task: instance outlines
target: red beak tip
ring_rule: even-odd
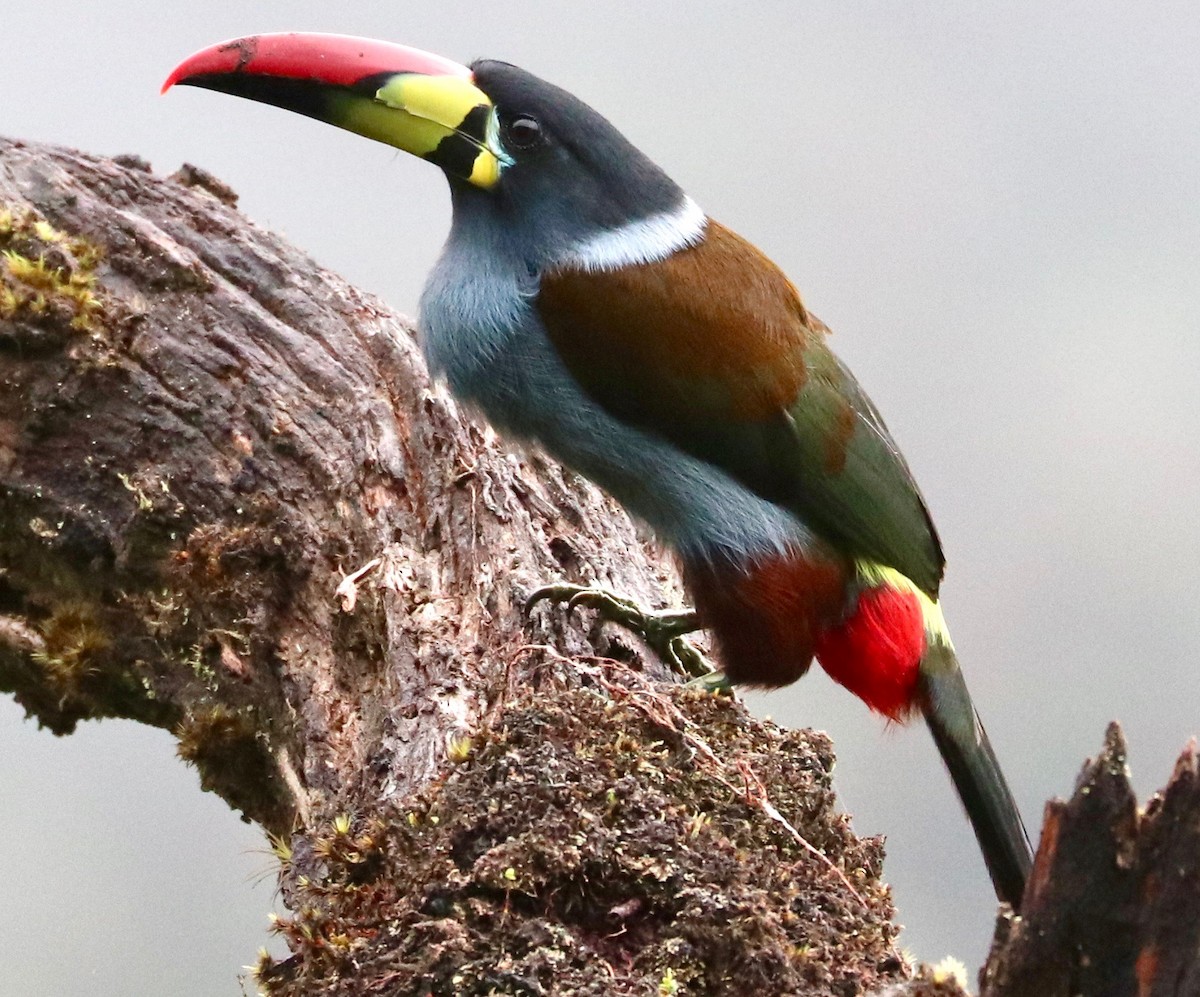
[[[193,61],[192,57],[175,67],[163,83],[160,90],[160,95],[165,94],[169,89],[178,84],[185,83],[192,74],[189,64]]]
[[[286,33],[250,36],[218,44],[191,55],[174,70],[162,86],[161,93],[197,75],[224,75],[244,72],[251,75],[280,77],[318,82],[333,86],[350,86],[367,75],[408,72],[432,75],[454,75],[470,78],[470,69],[448,59],[402,45],[341,35]]]

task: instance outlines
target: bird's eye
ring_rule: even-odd
[[[527,149],[539,143],[542,139],[542,129],[539,121],[531,115],[517,115],[508,124],[506,130],[507,143],[512,147],[520,149]]]

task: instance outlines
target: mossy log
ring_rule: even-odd
[[[273,835],[289,917],[280,923],[293,957],[259,966],[260,985],[271,994],[854,994],[906,982],[877,840],[857,840],[833,805],[831,748],[824,736],[757,723],[734,701],[681,691],[664,668],[624,632],[545,605],[526,620],[526,595],[549,579],[604,584],[649,604],[678,599],[674,569],[620,511],[589,484],[539,456],[508,451],[427,379],[409,323],[238,214],[232,191],[194,167],[162,179],[134,156],[115,160],[0,139],[0,685],[51,731],[67,735],[79,720],[121,716],[170,729],[204,785]]]

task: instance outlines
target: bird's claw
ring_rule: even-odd
[[[541,587],[531,594],[526,603],[526,614],[540,601],[565,603],[568,614],[581,605],[595,609],[602,620],[615,623],[637,634],[673,669],[698,681],[720,674],[684,636],[701,628],[694,610],[646,610],[632,600],[602,588],[564,583],[557,583]]]

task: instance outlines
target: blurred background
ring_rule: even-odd
[[[1165,782],[1177,753],[1200,726],[1200,623],[1197,594],[1200,488],[1200,9],[1192,3],[920,4],[531,2],[434,4],[114,0],[99,4],[66,1],[49,17],[37,3],[6,6],[0,78],[0,132],[104,154],[139,153],[165,174],[190,160],[233,185],[247,214],[409,314],[448,228],[449,200],[439,171],[397,152],[279,110],[193,89],[157,95],[163,77],[188,53],[230,36],[277,30],[333,31],[397,40],[464,61],[485,55],[511,60],[573,91],[610,117],[715,216],[755,242],[790,274],[886,417],[923,486],[950,559],[943,601],[974,695],[1032,832],[1047,798],[1066,794],[1112,718],[1126,725],[1135,784],[1143,798]],[[0,944],[5,989],[27,995],[238,994],[238,972],[265,942],[274,889],[264,842],[176,760],[170,735],[121,722],[88,725],[64,740],[36,730],[10,700],[0,700],[0,893],[6,913]],[[891,729],[816,672],[793,688],[752,701],[782,723],[828,729],[838,749],[837,786],[860,834],[884,834],[905,946],[925,960],[951,953],[977,968],[990,940],[995,901],[969,829],[924,729]]]

